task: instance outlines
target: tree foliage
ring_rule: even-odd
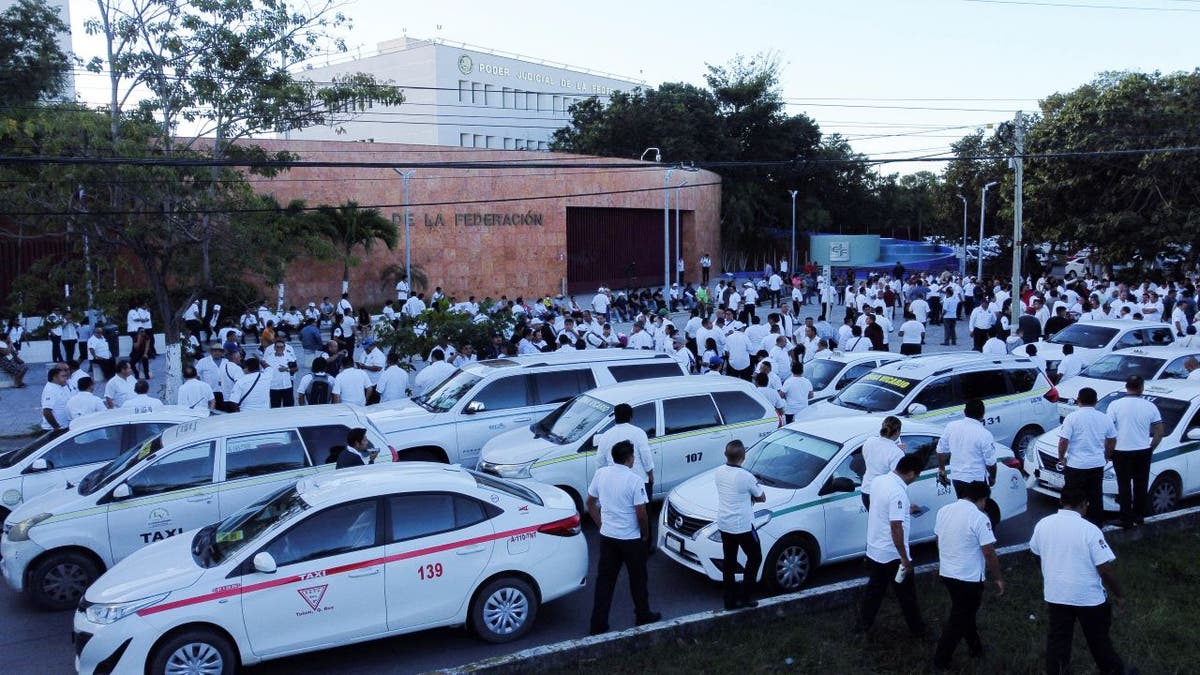
[[[54,98],[65,91],[73,62],[71,56],[62,51],[58,42],[58,35],[70,31],[59,16],[58,9],[49,7],[44,0],[19,0],[0,14],[0,107],[6,108],[31,104],[43,99]]]
[[[355,201],[349,201],[337,206],[324,205],[319,208],[317,224],[320,230],[336,249],[343,266],[343,293],[348,290],[350,267],[358,265],[360,261],[353,255],[355,250],[360,248],[369,252],[377,241],[382,241],[389,250],[394,250],[398,242],[398,229],[396,224],[389,219],[384,217],[378,209],[370,208],[361,208]]]

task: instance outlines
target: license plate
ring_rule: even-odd
[[[1065,484],[1065,480],[1064,475],[1043,470],[1040,476],[1043,481],[1050,487],[1057,489],[1062,489]]]
[[[683,540],[671,534],[666,534],[665,544],[667,548],[681,554],[684,552],[684,544]]]

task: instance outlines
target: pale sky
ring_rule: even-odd
[[[374,53],[377,43],[402,36],[438,38],[631,77],[654,87],[667,80],[704,84],[705,63],[722,64],[736,54],[777,53],[781,64],[781,89],[792,113],[803,112],[815,119],[825,133],[841,132],[857,151],[875,157],[908,157],[946,152],[949,143],[979,126],[1011,119],[1016,110],[1036,111],[1037,100],[1051,93],[1073,89],[1106,70],[1173,71],[1200,67],[1200,3],[1193,0],[892,0],[694,1],[673,3],[620,0],[584,4],[533,0],[516,2],[464,0],[452,2],[403,2],[399,0],[348,0],[343,10],[355,23],[345,38],[352,52]],[[73,34],[82,36],[82,21],[96,14],[91,0],[71,0]],[[941,170],[941,164],[887,165],[882,171]],[[80,81],[79,92],[91,101],[98,90]],[[76,40],[76,51],[90,58],[88,41]]]

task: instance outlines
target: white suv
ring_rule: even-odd
[[[1127,377],[1138,374],[1147,382],[1154,380],[1186,380],[1189,374],[1185,364],[1192,359],[1200,359],[1200,348],[1162,347],[1146,347],[1129,349],[1104,355],[1088,366],[1079,375],[1060,381],[1057,385],[1059,396],[1058,408],[1061,419],[1077,409],[1076,399],[1080,390],[1086,387],[1094,389],[1099,397],[1118,391],[1123,391]]]
[[[1009,356],[987,356],[972,352],[922,355],[884,365],[861,377],[832,399],[809,407],[794,417],[797,422],[831,417],[854,416],[870,413],[889,414],[942,425],[961,417],[966,399],[977,398],[984,400],[986,413],[983,422],[993,434],[997,442],[1010,447],[1020,458],[1043,431],[1058,426],[1057,393],[1045,374],[1028,358]]]
[[[868,351],[864,352],[849,352],[835,351],[829,358],[814,359],[804,364],[804,376],[813,384],[813,393],[810,403],[816,403],[831,398],[862,375],[880,366],[907,358],[906,356],[893,352]]]
[[[1174,339],[1171,328],[1167,323],[1129,320],[1095,320],[1072,323],[1044,341],[1036,343],[1039,357],[1045,359],[1048,374],[1054,376],[1063,357],[1062,346],[1072,344],[1075,353],[1085,365],[1089,365],[1105,354],[1124,349],[1170,345]],[[1019,345],[1013,348],[1013,354],[1025,355],[1025,346]]]

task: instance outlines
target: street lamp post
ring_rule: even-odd
[[[984,235],[984,229],[986,209],[986,196],[989,189],[999,184],[993,181],[986,184],[982,189],[980,227],[979,242],[977,253],[977,281],[982,282],[983,277],[982,270],[983,266],[982,259],[982,251]]]
[[[791,201],[791,224],[792,226],[791,247],[789,262],[789,275],[795,275],[797,270],[796,249],[796,202],[797,190],[789,190]]]
[[[675,188],[675,257],[677,264],[681,257],[681,242],[680,189],[689,183],[685,180]],[[682,280],[678,280],[682,285]]]
[[[409,295],[413,293],[411,269],[410,221],[409,212],[410,199],[409,186],[409,180],[414,174],[416,170],[410,170],[405,172],[395,168],[393,170],[401,176],[403,181],[404,201],[405,254],[405,278]]]
[[[963,203],[963,228],[962,243],[960,259],[960,277],[965,279],[967,251],[968,208],[968,203],[965,196],[959,194],[958,197]]]
[[[663,232],[664,240],[664,275],[663,300],[665,304],[669,309],[671,305],[670,300],[670,256],[671,252],[670,247],[670,185],[671,175],[675,169],[674,167],[666,170],[664,185],[664,228]]]

